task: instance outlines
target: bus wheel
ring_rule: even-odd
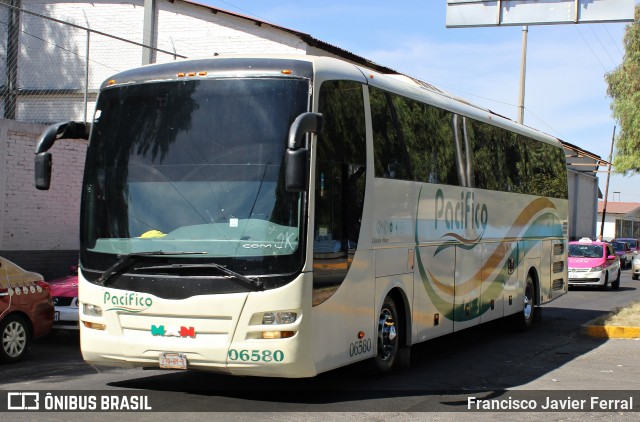
[[[5,362],[13,362],[22,358],[27,351],[30,341],[30,333],[28,325],[22,317],[15,315],[10,315],[4,319],[0,325],[0,361]]]
[[[395,303],[391,297],[387,296],[384,301],[379,315],[377,339],[377,355],[373,358],[376,371],[380,373],[387,373],[393,368],[398,357],[400,345],[400,336],[401,330],[400,321]]]
[[[527,276],[524,294],[524,299],[523,308],[521,312],[514,315],[513,318],[513,328],[519,331],[526,331],[532,327],[536,315],[535,298],[535,288],[533,276],[529,273]]]

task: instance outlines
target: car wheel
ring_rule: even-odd
[[[638,280],[638,276],[637,274],[633,274],[632,277],[633,280]]]
[[[602,290],[606,290],[608,286],[608,282],[609,274],[608,271],[605,275],[605,279],[603,285],[600,286],[601,291]]]
[[[10,315],[0,323],[1,348],[0,349],[0,361],[7,362],[14,362],[19,360],[24,356],[28,349],[30,342],[30,330],[28,325],[24,318],[18,315]]]
[[[399,355],[401,332],[402,328],[395,302],[391,297],[387,296],[384,301],[381,308],[378,321],[377,346],[377,352],[373,359],[374,369],[379,373],[387,373],[393,368]]]
[[[621,274],[620,270],[618,270],[616,279],[611,283],[612,290],[613,289],[615,290],[619,289],[620,285],[620,278]]]

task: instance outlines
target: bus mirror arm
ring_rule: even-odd
[[[317,113],[306,112],[299,115],[290,126],[288,142],[288,149],[293,150],[300,148],[302,139],[303,136],[308,133],[321,133],[323,116],[321,114]]]
[[[58,139],[84,139],[88,141],[91,124],[83,122],[68,121],[49,126],[41,135],[38,140],[36,149],[34,162],[35,170],[35,187],[40,190],[48,190],[50,186],[52,163],[52,156],[48,151]]]
[[[309,152],[308,148],[303,148],[301,144],[304,135],[308,133],[320,133],[322,126],[322,114],[308,112],[300,115],[293,122],[289,130],[288,147],[285,153],[285,183],[287,192],[302,192],[307,190],[308,182],[308,166]]]

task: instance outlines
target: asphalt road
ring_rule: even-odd
[[[350,412],[354,420],[406,420],[424,417],[430,420],[458,420],[451,411],[467,411],[468,396],[491,397],[515,396],[529,398],[555,390],[576,397],[580,391],[612,392],[614,399],[630,390],[638,395],[636,407],[640,407],[640,341],[595,339],[579,333],[581,325],[616,308],[640,299],[640,281],[632,281],[628,270],[623,272],[620,290],[575,289],[543,308],[541,320],[527,333],[512,332],[499,323],[492,323],[414,346],[411,351],[411,368],[383,378],[370,377],[365,365],[357,365],[325,373],[310,379],[272,379],[229,376],[191,371],[181,372],[102,367],[86,364],[81,357],[77,332],[62,332],[34,342],[27,359],[19,363],[0,367],[0,391],[39,390],[43,391],[82,390],[99,394],[132,393],[147,393],[157,409],[202,412],[231,412],[214,414],[225,420],[286,419],[326,420],[330,412]],[[638,417],[638,413],[589,413],[591,419],[612,415],[617,418]],[[158,413],[135,413],[135,420],[156,420]],[[180,413],[179,419],[201,420],[203,413]],[[49,420],[44,413],[30,413],[30,420]],[[65,416],[65,420],[87,420],[76,413]],[[521,420],[530,420],[531,413],[519,414]],[[567,420],[567,413],[561,413],[559,419]]]

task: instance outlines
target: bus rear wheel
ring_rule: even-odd
[[[533,325],[537,310],[535,304],[535,284],[533,276],[530,272],[526,279],[523,302],[523,309],[518,313],[513,315],[512,320],[512,327],[518,331],[528,331]]]
[[[400,346],[401,322],[398,315],[397,307],[394,301],[391,297],[387,296],[384,301],[381,308],[378,321],[377,346],[377,352],[373,359],[374,367],[378,373],[386,373],[392,370],[395,365],[398,358]]]

